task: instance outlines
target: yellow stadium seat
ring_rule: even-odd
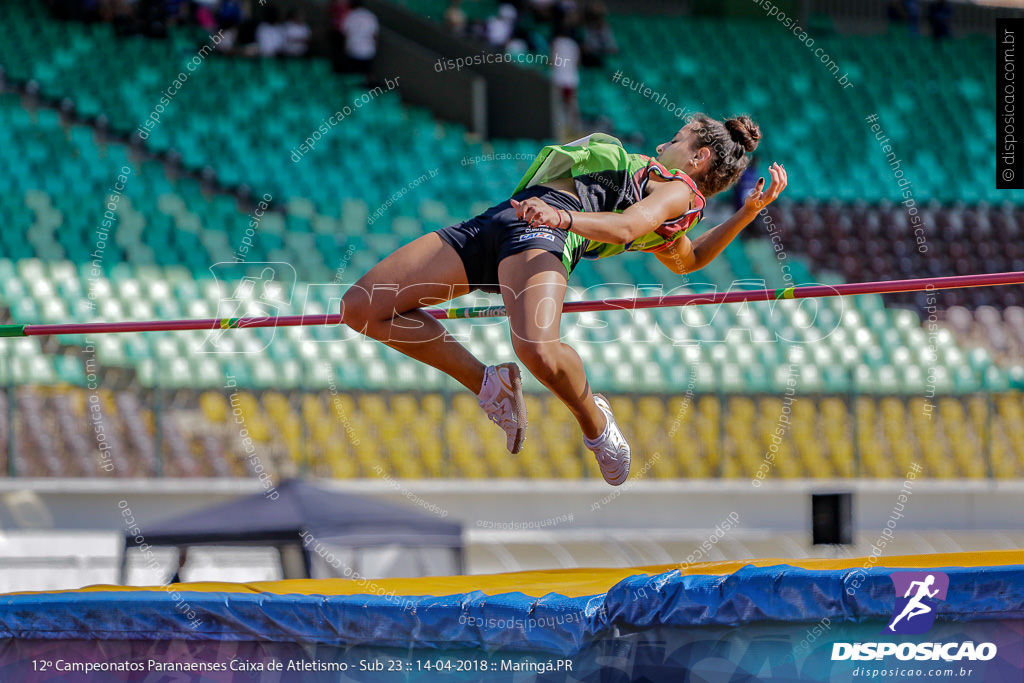
[[[867,448],[862,448],[861,455],[863,465],[863,469],[865,476],[879,478],[888,478],[893,476],[888,463],[885,459],[881,449],[872,445]]]
[[[924,397],[859,396],[852,411],[846,397],[799,396],[787,403],[782,396],[700,396],[609,395],[614,412],[634,452],[633,476],[654,479],[718,477],[751,478],[767,463],[767,478],[903,477],[913,462],[921,463],[930,478],[1024,478],[1024,396],[1018,391],[990,396],[946,396],[934,400],[934,409]],[[212,426],[220,425],[228,436],[242,428],[274,458],[289,457],[277,466],[307,466],[315,475],[343,477],[507,477],[600,479],[600,473],[570,411],[550,393],[528,394],[527,405],[531,420],[523,456],[509,455],[502,431],[488,421],[470,392],[420,394],[415,392],[291,393],[272,390],[257,392],[239,390],[229,397],[215,390],[198,394],[198,414]],[[75,414],[84,417],[90,391],[63,388]],[[209,468],[198,438],[191,443],[204,472]],[[145,408],[140,414],[147,429],[153,430],[153,412]],[[113,392],[100,396],[114,416]],[[239,439],[232,438],[230,448],[237,462]],[[774,447],[774,461],[765,460]]]
[[[967,398],[967,412],[969,416],[969,424],[977,433],[984,433],[989,419],[989,404],[987,398],[979,396],[972,396]]]
[[[794,450],[789,442],[783,442],[779,447],[779,454],[775,461],[775,467],[780,477],[789,479],[794,478],[798,478],[805,475],[800,463],[796,457]],[[753,471],[750,476],[753,476]]]
[[[631,423],[639,418],[637,408],[637,399],[631,396],[614,395],[604,394],[609,401],[617,421],[622,425]]]
[[[560,444],[556,441],[546,450],[542,456],[538,457],[531,455],[522,459],[521,466],[523,472],[523,476],[530,478],[552,478],[558,476],[555,471],[553,464],[553,452],[560,448]]]
[[[552,459],[556,475],[563,478],[576,479],[586,476],[589,478],[596,477],[601,478],[599,469],[592,457],[588,459],[586,465],[588,474],[584,475],[584,465],[578,452],[567,449],[555,451]]]
[[[319,395],[311,393],[307,393],[302,396],[301,407],[302,418],[307,423],[311,424],[320,419],[325,414],[324,405]]]
[[[518,466],[519,456],[510,454],[507,449],[506,439],[503,433],[494,428],[489,438],[481,440],[479,457],[483,460],[491,476],[502,478],[509,478],[518,476]]]
[[[325,410],[327,415],[341,423],[351,419],[357,412],[357,405],[355,400],[351,395],[338,393],[338,394],[329,394],[326,399]]]
[[[420,402],[424,419],[436,422],[440,422],[443,418],[446,411],[445,401],[440,394],[427,394],[422,397]]]
[[[328,451],[327,455],[331,470],[332,476],[339,478],[354,478],[359,476],[359,469],[355,458],[349,454],[345,453],[339,449],[335,451]]]
[[[476,399],[467,393],[461,393],[452,397],[451,407],[453,415],[469,423],[475,423],[482,414]]]
[[[418,420],[420,416],[420,407],[415,397],[408,394],[397,394],[391,397],[390,405],[392,416],[392,420],[406,424],[410,424]]]
[[[661,479],[669,479],[681,476],[681,468],[677,460],[671,456],[669,452],[662,450],[647,456],[645,463],[641,464],[641,469],[649,462],[651,466],[647,469],[647,477]],[[638,466],[634,462],[633,467]]]
[[[239,414],[235,419],[241,418],[242,422],[254,441],[262,443],[270,442],[274,433],[256,397],[247,391],[239,391],[235,395],[232,411],[238,410]]]
[[[220,392],[212,391],[206,391],[201,394],[199,400],[200,408],[205,418],[215,423],[220,424],[227,421],[230,410],[227,399]]]
[[[360,444],[354,448],[355,460],[358,464],[359,476],[370,478],[381,478],[386,474],[393,477],[395,474],[389,463],[381,457],[381,450],[378,444],[367,441],[360,440]]]
[[[723,476],[727,478],[739,478],[744,475],[739,463],[735,460],[729,460],[724,463],[722,470]]]
[[[547,416],[550,404],[548,399],[552,397],[543,397],[533,394],[524,394],[524,400],[528,416],[533,415],[543,415]]]
[[[381,422],[388,420],[388,410],[387,405],[383,397],[377,394],[371,393],[363,393],[356,399],[357,409],[375,424]]]
[[[276,423],[280,425],[287,421],[288,416],[292,414],[290,403],[286,397],[277,392],[271,391],[266,391],[262,397],[262,406],[269,417]]]
[[[309,423],[309,428],[310,436],[314,443],[324,449],[333,442],[339,442],[348,441],[344,437],[340,439],[337,438],[337,428],[334,422],[328,418],[324,417],[319,417]]]
[[[636,411],[639,417],[651,425],[663,425],[665,421],[665,404],[663,400],[655,397],[641,397],[636,404]],[[612,399],[612,404],[613,412],[618,405],[626,405],[629,401]]]
[[[401,440],[389,445],[389,458],[391,466],[398,477],[409,479],[423,478],[424,474],[422,463],[415,453],[413,444],[408,440]]]
[[[436,423],[423,420],[417,420],[410,426],[410,439],[416,446],[415,456],[420,460],[424,477],[438,477],[443,476],[444,456],[442,437],[442,428]]]

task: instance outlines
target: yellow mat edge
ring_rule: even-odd
[[[12,595],[130,591],[257,593],[313,595],[349,595],[370,594],[395,596],[448,595],[479,591],[487,595],[517,592],[539,597],[551,593],[572,597],[581,597],[603,593],[625,578],[641,574],[653,575],[678,570],[685,575],[728,575],[746,566],[764,567],[782,565],[821,571],[863,568],[914,568],[1024,565],[1024,550],[989,551],[896,556],[885,558],[862,557],[835,559],[806,559],[798,560],[779,558],[714,562],[687,565],[673,564],[618,568],[578,568],[491,574],[410,578],[366,579],[359,577],[340,579],[303,579],[245,583],[201,582],[148,586],[97,585],[63,591],[33,591],[4,594]]]

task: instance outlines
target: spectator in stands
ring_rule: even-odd
[[[217,10],[216,15],[218,23],[220,29],[226,30],[238,27],[241,23],[243,19],[243,13],[241,5],[238,0],[222,0]]]
[[[137,34],[139,30],[139,22],[133,11],[132,5],[126,0],[116,0],[112,22],[114,33],[118,36],[125,36]]]
[[[911,34],[916,35],[919,33],[919,29],[920,9],[918,0],[892,0],[888,7],[887,14],[890,22],[907,24]]]
[[[213,8],[213,3],[209,2],[196,3],[195,12],[195,21],[200,28],[209,33],[214,33],[220,28]]]
[[[167,38],[167,11],[163,0],[138,0],[136,12],[141,30],[146,36],[153,38]]]
[[[502,3],[498,9],[498,13],[487,20],[487,40],[495,50],[503,51],[508,42],[512,38],[516,23],[518,12],[512,4]]]
[[[517,27],[513,33],[512,37],[505,46],[504,52],[511,55],[524,55],[531,52],[528,37],[524,31]]]
[[[177,25],[183,23],[186,17],[189,7],[187,3],[182,0],[163,0],[164,12],[168,25]]]
[[[531,12],[537,21],[543,23],[548,23],[553,21],[555,9],[556,0],[529,0],[529,4]]]
[[[607,9],[603,2],[598,1],[587,4],[584,11],[584,19],[582,33],[581,56],[581,67],[603,67],[607,56],[618,53],[618,47],[607,19]]]
[[[759,170],[757,167],[758,159],[757,155],[751,155],[747,168],[738,180],[734,190],[734,209],[737,210],[742,207],[747,195],[755,186],[759,177]]]
[[[48,3],[53,17],[62,20],[92,22],[102,19],[102,14],[99,0],[53,0]]]
[[[377,17],[369,10],[363,7],[362,0],[351,0],[351,10],[345,20],[344,29],[346,50],[346,54],[351,70],[355,72],[364,74],[367,87],[372,87],[374,81],[373,66],[377,51],[377,45],[379,30],[379,23]]]
[[[269,6],[263,20],[258,25],[256,31],[256,43],[258,55],[262,57],[275,57],[282,54],[285,44],[284,26],[280,23],[277,9]]]
[[[258,53],[256,32],[259,24],[256,20],[248,16],[243,16],[243,19],[234,31],[235,35],[234,45],[235,52],[249,56],[256,56]]]
[[[282,54],[291,57],[303,57],[308,54],[310,41],[312,37],[312,32],[305,20],[303,13],[297,9],[293,9],[288,12],[288,16],[283,26],[284,42]]]
[[[345,22],[351,10],[350,0],[333,0],[328,9],[328,33],[327,38],[329,55],[334,73],[343,73],[347,69],[345,51]]]
[[[931,34],[935,40],[942,40],[952,37],[952,21],[953,9],[949,0],[936,0],[929,5],[928,17],[931,28]]]
[[[567,137],[581,127],[577,95],[580,80],[579,69],[581,54],[579,43],[570,35],[572,28],[569,24],[564,24],[557,29],[551,44],[550,63],[552,67],[552,81],[561,93],[562,110],[561,123],[563,127],[562,137]]]
[[[755,190],[761,173],[758,167],[758,158],[757,154],[752,154],[749,159],[748,166],[740,177],[735,187],[733,196],[734,210],[738,211],[742,208],[748,195]],[[759,213],[752,221],[753,230],[744,230],[740,235],[740,239],[753,239],[762,234],[759,228],[764,219]]]
[[[526,2],[526,0],[514,0],[513,4],[517,7],[518,15],[514,34],[521,36],[528,43],[529,51],[536,53],[547,54],[550,46],[550,28],[540,23],[538,16]]]
[[[444,13],[444,23],[447,30],[451,33],[457,35],[464,35],[467,31],[467,26],[468,22],[466,14],[461,6],[461,0],[449,0],[448,6]]]
[[[579,34],[580,25],[579,12],[575,0],[559,0],[551,6],[551,23],[556,31],[564,27],[571,27],[570,35],[580,43],[581,37]]]

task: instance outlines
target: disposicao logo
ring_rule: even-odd
[[[892,617],[882,633],[888,635],[916,635],[925,633],[934,625],[937,603],[946,599],[950,579],[946,573],[933,571],[929,572],[898,572],[890,575],[895,587],[896,599]],[[832,661],[843,660],[878,660],[894,655],[898,660],[937,661],[987,661],[997,656],[996,644],[967,642],[933,642],[914,643],[910,642],[834,643],[831,657]]]
[[[940,572],[894,572],[890,577],[894,584],[896,596],[893,618],[883,632],[889,634],[917,635],[927,632],[934,624],[936,613],[937,602],[946,599],[949,582],[948,574]]]

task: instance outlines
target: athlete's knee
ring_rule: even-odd
[[[518,357],[527,368],[541,381],[554,378],[561,370],[561,358],[562,354],[561,343],[557,341],[549,342],[537,342],[522,340],[518,340],[513,343],[513,347]]]
[[[365,333],[369,325],[379,317],[374,308],[368,291],[358,285],[353,285],[343,296],[341,302],[341,313],[343,322],[351,328],[361,332]]]

